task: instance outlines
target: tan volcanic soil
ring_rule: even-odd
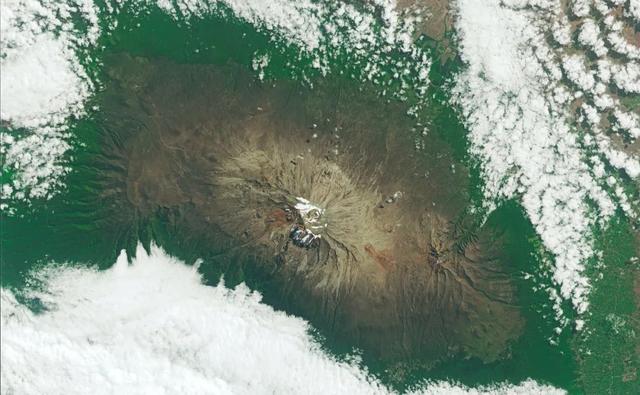
[[[412,12],[422,17],[422,21],[416,25],[418,33],[422,33],[437,41],[443,40],[447,31],[451,29],[452,23],[451,7],[448,0],[397,0],[397,9],[401,12]]]
[[[214,259],[223,265],[247,265],[265,274],[275,286],[282,305],[324,330],[324,334],[362,348],[366,353],[386,360],[419,359],[430,363],[457,352],[491,361],[506,354],[509,342],[520,335],[523,326],[509,278],[509,264],[501,257],[499,237],[488,231],[472,232],[471,220],[463,215],[466,202],[467,172],[459,166],[454,169],[446,146],[433,137],[426,138],[427,151],[418,153],[409,131],[411,124],[402,106],[382,103],[372,94],[358,89],[347,81],[323,82],[311,90],[290,82],[262,85],[239,68],[187,65],[117,56],[107,64],[113,81],[108,84],[102,106],[105,118],[105,194],[122,194],[122,212],[142,222],[160,213],[168,217],[177,237],[192,239],[219,252]],[[288,235],[292,226],[301,219],[293,209],[299,196],[324,209],[322,236],[316,248],[304,248],[294,245]]]

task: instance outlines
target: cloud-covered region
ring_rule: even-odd
[[[11,180],[3,180],[1,195],[4,201],[12,199],[22,200],[49,196],[60,185],[60,179],[68,170],[62,159],[70,148],[67,121],[72,116],[81,116],[84,112],[84,103],[91,93],[92,86],[74,52],[81,47],[95,43],[99,35],[97,20],[97,10],[88,2],[41,2],[34,0],[5,0],[0,5],[0,34],[2,38],[0,49],[0,103],[0,117],[14,132],[3,132],[0,144],[0,153],[4,156],[3,172],[12,172]],[[78,29],[73,22],[74,18],[83,21],[84,26]]]
[[[308,333],[309,325],[301,319],[278,312],[260,302],[260,296],[241,285],[234,290],[203,285],[197,270],[172,258],[154,246],[149,255],[140,247],[131,265],[123,253],[111,269],[104,271],[53,265],[34,274],[33,287],[19,292],[21,296],[40,302],[46,309],[36,314],[18,301],[13,291],[2,289],[2,323],[1,377],[3,394],[110,394],[114,393],[251,394],[284,393],[331,394],[386,394],[392,392],[354,363],[340,362],[322,351]],[[418,393],[487,394],[547,394],[564,392],[529,380],[517,385],[505,385],[474,389],[443,382],[426,385]]]
[[[561,300],[571,300],[577,313],[584,313],[588,307],[588,295],[591,284],[585,273],[587,263],[597,259],[593,237],[594,229],[603,227],[619,208],[632,219],[637,216],[637,202],[632,201],[621,186],[625,181],[632,181],[640,175],[640,163],[635,155],[638,132],[638,107],[629,104],[629,96],[637,92],[639,64],[637,60],[638,42],[629,32],[629,2],[573,1],[568,11],[559,2],[550,0],[477,1],[458,0],[456,26],[459,35],[461,54],[468,68],[456,79],[455,102],[460,105],[468,127],[472,153],[480,160],[485,183],[485,196],[491,204],[504,199],[519,199],[545,246],[554,256],[552,277],[559,290],[549,289],[551,296],[557,301],[556,308],[559,319],[562,315],[558,306]]]

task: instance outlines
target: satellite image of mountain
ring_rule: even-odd
[[[2,184],[0,191],[0,394],[640,394],[640,0],[0,0],[0,145]]]

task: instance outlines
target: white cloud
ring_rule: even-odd
[[[586,19],[581,26],[580,31],[578,37],[579,42],[583,45],[589,48],[599,57],[606,55],[608,51],[603,40],[602,41],[600,29],[597,24],[591,19]]]
[[[592,72],[585,67],[585,59],[579,55],[571,55],[564,58],[562,65],[568,79],[582,89],[586,91],[589,91],[593,89],[595,85],[595,79]]]
[[[625,56],[630,59],[640,59],[640,48],[631,44],[621,35],[619,31],[614,31],[610,32],[607,36],[607,40],[611,46],[612,50],[620,54]]]
[[[605,15],[609,13],[610,9],[610,8],[606,1],[604,0],[594,0],[593,3],[594,7],[601,15]]]
[[[630,93],[640,93],[640,63],[628,62],[622,65],[618,64],[611,64],[612,78],[620,90]]]
[[[0,88],[2,104],[0,112],[1,118],[16,127],[35,128],[47,124],[61,124],[69,115],[77,115],[82,112],[82,104],[89,94],[91,86],[73,51],[81,45],[94,44],[100,33],[97,20],[97,11],[89,1],[75,2],[40,2],[36,0],[5,0],[0,5],[2,43],[1,50],[2,79]],[[86,26],[78,31],[72,21],[72,13],[78,13]]]
[[[626,10],[627,15],[628,15],[633,18],[638,22],[640,22],[640,0],[629,0],[629,7],[627,11]]]
[[[61,177],[67,172],[63,158],[70,147],[65,123],[69,117],[83,115],[84,102],[90,94],[92,87],[74,52],[79,45],[87,45],[95,42],[99,34],[96,12],[91,2],[73,3],[39,2],[35,0],[7,0],[0,4],[1,31],[2,41],[0,66],[3,70],[0,74],[0,118],[8,123],[13,130],[3,134],[0,149],[5,158],[2,166],[14,172],[10,187],[2,190],[11,192],[8,196],[4,192],[2,198],[19,200],[49,196],[57,186],[61,185]],[[81,36],[74,34],[71,11],[82,17],[86,24]],[[25,128],[26,132],[16,133],[16,128]]]
[[[555,78],[549,77],[542,63],[553,62],[552,54],[545,50],[538,51],[534,48],[544,48],[544,37],[530,17],[530,11],[516,10],[503,7],[499,1],[485,1],[459,0],[458,5],[458,28],[463,59],[468,65],[468,69],[458,77],[455,100],[461,105],[470,131],[471,150],[483,163],[486,196],[488,200],[519,198],[543,243],[555,256],[554,280],[558,285],[563,298],[571,300],[578,312],[584,312],[588,306],[587,295],[590,285],[583,273],[584,263],[593,255],[591,229],[597,220],[590,212],[586,200],[591,199],[599,203],[601,215],[605,218],[613,212],[613,203],[590,175],[589,168],[583,161],[581,150],[574,134],[570,131],[563,106],[553,100],[559,96],[554,84]],[[581,58],[568,57],[562,65],[570,78],[585,89],[593,88],[595,82],[592,75],[588,73]]]
[[[613,108],[616,103],[616,102],[609,94],[605,93],[600,93],[602,94],[596,94],[593,101],[594,105],[599,109],[603,110]],[[598,86],[602,86],[602,83],[599,83]]]
[[[619,92],[640,93],[640,68],[635,60],[639,48],[627,42],[622,36],[627,21],[610,13],[607,2],[585,0],[571,1],[568,10],[557,2],[530,0],[475,1],[459,0],[457,24],[463,59],[469,67],[457,77],[454,99],[462,108],[470,133],[471,151],[481,162],[484,174],[486,199],[490,208],[499,199],[519,199],[545,246],[554,255],[553,278],[560,291],[554,303],[571,300],[578,314],[587,311],[590,282],[585,274],[585,265],[598,258],[593,248],[593,228],[603,226],[619,206],[629,216],[636,217],[623,189],[605,180],[618,177],[617,171],[608,174],[604,163],[593,164],[590,152],[596,152],[607,164],[624,171],[632,178],[640,176],[640,163],[636,157],[611,144],[600,129],[601,119],[616,119],[611,128],[635,139],[640,132],[635,120],[637,109],[622,113]],[[577,35],[573,35],[567,12],[576,16]],[[627,10],[630,3],[621,1],[616,4]],[[611,55],[611,51],[624,55],[625,61]],[[547,39],[552,35],[556,45],[549,45]],[[592,59],[587,52],[593,52],[598,59]],[[604,16],[601,25],[598,14]]]
[[[410,18],[402,18],[397,14],[395,0],[376,0],[368,3],[366,7],[357,7],[345,2],[331,2],[276,0],[267,2],[260,0],[225,0],[213,3],[206,0],[182,0],[176,2],[158,1],[157,3],[163,10],[176,18],[183,16],[187,18],[202,17],[220,10],[222,4],[231,9],[235,16],[270,32],[303,49],[316,55],[316,67],[324,70],[327,55],[331,50],[340,49],[351,51],[361,56],[368,56],[372,64],[377,62],[381,54],[385,52],[399,51],[416,55],[415,61],[419,63],[427,60],[422,58],[422,52],[412,44],[413,26],[410,22]]]
[[[14,51],[2,61],[2,69],[0,86],[1,118],[15,127],[20,127],[36,129],[42,125],[63,123],[69,115],[81,113],[84,99],[89,95],[89,87],[85,80],[83,71],[72,51],[50,33],[43,33],[33,38],[35,42],[19,51]]]
[[[410,15],[400,16],[394,0],[375,0],[356,7],[348,2],[279,0],[267,2],[256,0],[228,0],[212,3],[202,0],[184,0],[175,3],[161,2],[162,8],[176,18],[184,16],[187,21],[215,12],[225,5],[239,18],[267,31],[275,37],[295,45],[311,59],[311,66],[324,74],[328,73],[336,56],[342,56],[345,52],[349,54],[349,65],[358,66],[349,71],[352,78],[370,82],[382,86],[396,85],[400,88],[382,89],[382,95],[404,100],[410,96],[416,98],[418,103],[408,113],[415,113],[423,103],[429,83],[428,75],[432,60],[420,47],[413,45],[414,18]]]
[[[285,37],[290,41],[311,50],[319,48],[322,37],[320,29],[321,23],[320,17],[321,8],[317,3],[307,0],[292,2],[288,0],[275,0],[266,2],[261,0],[225,0],[221,3],[227,5],[233,11],[235,15],[258,27],[264,27]],[[179,14],[191,17],[202,17],[217,9],[219,5],[214,2],[203,0],[182,0],[174,2],[160,1],[156,2],[162,9],[177,18]]]
[[[589,15],[590,10],[591,0],[574,0],[571,5],[571,9],[574,15],[578,17],[585,17]]]
[[[565,16],[554,22],[552,33],[554,38],[558,44],[565,45],[569,44],[571,41],[571,26],[568,18]]]
[[[583,103],[582,108],[587,120],[590,125],[595,126],[599,125],[601,118],[601,117],[597,110],[593,107],[586,103]]]
[[[631,135],[631,137],[636,138],[640,137],[640,116],[634,113],[622,111],[619,109],[615,109],[613,113],[616,120],[616,122],[614,126],[625,131]]]
[[[629,177],[634,178],[640,176],[640,161],[637,159],[621,151],[618,151],[612,148],[610,142],[603,136],[599,136],[598,143],[599,149],[606,157],[611,165],[626,172]]]
[[[36,315],[17,301],[13,291],[2,289],[2,334],[1,365],[2,394],[113,394],[172,393],[195,394],[225,393],[244,394],[298,393],[313,394],[385,394],[391,392],[354,363],[340,362],[323,352],[308,333],[309,326],[305,321],[276,311],[260,302],[260,296],[243,286],[229,290],[220,285],[216,287],[204,286],[196,271],[153,247],[150,256],[138,247],[137,257],[130,266],[123,253],[113,268],[101,272],[86,268],[55,266],[40,270],[33,283],[40,286],[22,292],[28,297],[39,298],[48,309]],[[503,385],[472,389],[444,382],[430,384],[415,392],[431,394],[555,394],[563,391],[528,380],[518,385]]]

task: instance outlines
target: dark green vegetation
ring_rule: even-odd
[[[603,259],[604,267],[599,270],[603,277],[595,282],[591,297],[591,315],[588,321],[589,330],[577,336],[573,343],[580,368],[579,380],[586,392],[596,394],[636,394],[640,392],[640,308],[640,262],[632,257],[638,256],[638,239],[634,238],[628,222],[620,220],[613,223],[609,229],[600,236],[599,244],[604,252]]]

